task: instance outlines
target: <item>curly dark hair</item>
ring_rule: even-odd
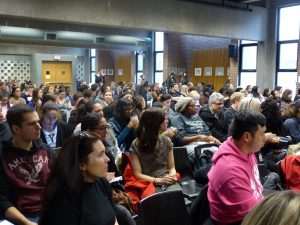
[[[281,116],[280,111],[276,101],[272,99],[268,98],[270,99],[266,99],[261,105],[262,112],[261,113],[267,118],[277,118]]]

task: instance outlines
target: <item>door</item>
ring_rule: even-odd
[[[72,62],[58,61],[43,61],[42,64],[42,82],[46,84],[55,85],[55,84],[59,85],[63,85],[71,87],[72,69]]]

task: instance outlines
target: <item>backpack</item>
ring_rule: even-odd
[[[195,169],[193,173],[194,177],[196,181],[197,182],[201,184],[207,184],[208,182],[208,176],[207,176],[212,166],[212,160],[213,152],[206,150],[197,158],[195,158]]]

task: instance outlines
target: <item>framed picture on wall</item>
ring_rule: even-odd
[[[169,70],[170,75],[172,73],[174,73],[176,76],[177,74],[177,67],[170,67]]]
[[[195,76],[201,76],[202,74],[202,68],[195,68]]]
[[[113,69],[107,69],[107,74],[105,75],[114,75],[114,73]]]
[[[224,76],[224,67],[216,67],[215,70],[215,76]]]
[[[178,75],[183,76],[183,73],[186,72],[186,68],[178,68]]]
[[[101,69],[101,74],[106,75],[106,69]]]
[[[123,74],[123,69],[118,69],[118,76],[122,76]]]
[[[212,76],[212,67],[205,67],[204,72],[204,76]]]

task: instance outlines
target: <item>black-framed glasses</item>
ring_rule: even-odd
[[[108,123],[107,125],[99,127],[95,127],[94,130],[99,130],[103,131],[109,129],[110,127],[110,126]]]

